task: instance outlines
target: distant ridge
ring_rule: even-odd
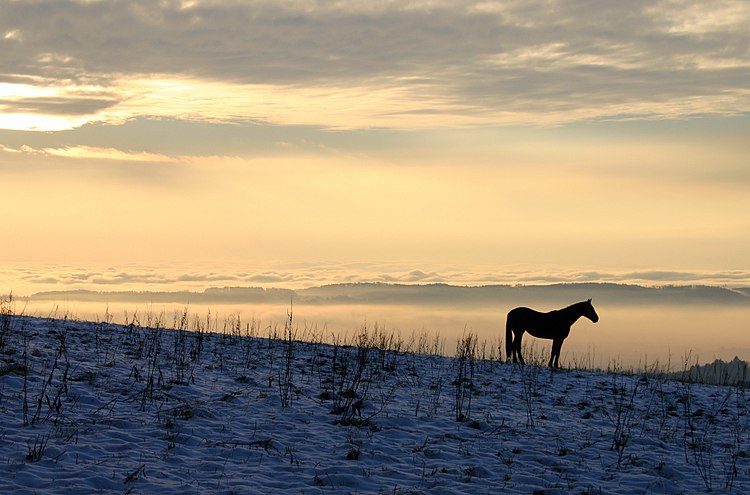
[[[625,305],[634,304],[639,305],[690,304],[750,306],[750,289],[744,288],[735,289],[704,285],[647,287],[635,285],[608,283],[580,283],[541,285],[503,285],[461,286],[445,284],[425,284],[352,283],[328,285],[295,290],[280,288],[240,287],[213,287],[200,292],[182,291],[107,291],[76,290],[39,292],[27,298],[32,301],[62,301],[110,302],[193,303],[218,304],[259,303],[289,304],[291,299],[296,304],[367,304],[480,306],[502,304],[548,304],[551,309],[576,301],[592,298],[599,304]]]

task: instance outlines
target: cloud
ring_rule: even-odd
[[[396,284],[426,284],[441,283],[472,286],[493,285],[540,285],[560,283],[622,283],[652,286],[675,285],[708,285],[734,287],[750,287],[750,271],[742,270],[702,272],[659,270],[608,272],[581,269],[555,270],[542,267],[507,267],[490,270],[480,267],[443,267],[437,270],[411,269],[403,265],[380,263],[339,264],[335,263],[302,264],[260,268],[256,270],[213,270],[207,271],[177,267],[132,267],[122,270],[114,268],[96,270],[48,266],[31,269],[23,267],[7,267],[0,272],[0,294],[12,291],[21,296],[49,290],[87,289],[97,291],[138,290],[165,291],[191,290],[199,292],[210,287],[254,287],[298,289],[344,283],[361,283],[378,282]]]
[[[124,274],[100,276],[90,278],[88,282],[94,285],[114,286],[118,286],[135,283],[140,284],[157,284],[167,282],[163,278],[159,278],[139,276],[134,276],[122,273]]]
[[[36,98],[19,98],[12,100],[0,100],[0,106],[4,107],[5,112],[19,114],[34,114],[67,115],[75,116],[86,115],[91,115],[110,107],[117,103],[115,99],[76,97],[38,97]]]
[[[708,272],[674,271],[655,270],[650,271],[638,272],[630,272],[624,273],[618,276],[612,276],[613,279],[647,281],[659,283],[676,282],[681,282],[731,284],[736,281],[738,282],[747,283],[750,277],[750,272],[740,270],[734,271]]]
[[[0,72],[4,78],[53,89],[57,94],[43,98],[16,97],[4,100],[5,109],[89,117],[87,121],[121,122],[141,114],[213,121],[253,120],[281,124],[304,124],[333,128],[374,127],[426,127],[497,123],[555,123],[598,118],[673,118],[693,115],[742,113],[750,110],[750,58],[748,52],[750,14],[743,0],[726,0],[704,5],[686,1],[633,2],[527,1],[426,2],[224,1],[106,2],[39,0],[27,3],[2,0],[3,15],[0,21]]]
[[[34,150],[28,147],[24,148],[23,151],[33,153],[39,153],[51,156],[57,156],[65,158],[79,158],[99,160],[113,160],[127,162],[146,162],[169,163],[176,163],[177,160],[168,156],[151,153],[139,152],[135,153],[119,150],[112,148],[100,148],[88,146],[72,146],[63,148],[44,148],[40,150]]]
[[[446,282],[447,278],[433,271],[427,273],[421,270],[413,270],[406,273],[398,273],[378,274],[372,275],[372,277],[369,281],[366,277],[359,280],[361,282],[368,282],[373,281],[377,282],[394,283],[442,283]]]

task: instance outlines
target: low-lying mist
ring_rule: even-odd
[[[352,293],[344,290],[332,296],[325,287],[301,297],[291,293],[274,294],[270,301],[229,302],[205,301],[176,303],[155,296],[160,302],[147,302],[120,297],[110,294],[95,300],[35,298],[16,302],[19,311],[31,316],[69,318],[120,323],[160,324],[167,327],[174,326],[187,310],[192,325],[219,333],[238,326],[263,338],[283,328],[290,314],[299,339],[349,340],[364,330],[390,333],[402,340],[405,346],[419,339],[427,339],[440,346],[445,355],[454,355],[457,341],[467,332],[475,332],[487,358],[497,358],[500,345],[505,359],[505,314],[514,307],[524,305],[543,311],[558,309],[581,299],[590,293],[601,320],[596,325],[583,317],[575,324],[562,349],[561,365],[605,368],[644,369],[656,366],[664,370],[678,371],[697,363],[709,362],[715,359],[750,358],[750,304],[735,300],[729,303],[710,290],[700,294],[681,290],[661,293],[662,300],[650,298],[638,291],[620,301],[609,292],[592,287],[564,287],[541,296],[522,291],[498,300],[479,297],[464,299],[451,297],[450,288],[438,287],[440,296],[428,287],[421,291],[417,286],[399,294],[381,286],[371,286],[366,297],[352,297]],[[549,341],[535,339],[527,334],[523,337],[527,353],[544,364],[548,358]],[[358,287],[359,293],[368,287]]]

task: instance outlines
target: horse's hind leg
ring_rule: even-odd
[[[525,362],[522,355],[521,347],[523,332],[514,333],[513,348],[513,362],[520,362],[520,364],[525,365]]]

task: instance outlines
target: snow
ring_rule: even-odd
[[[743,388],[681,383],[661,377],[578,370],[553,371],[477,359],[470,352],[454,357],[406,352],[409,343],[390,341],[388,351],[375,348],[382,336],[364,333],[347,345],[297,341],[288,328],[276,339],[227,334],[12,316],[0,322],[0,493],[29,494],[98,493],[222,493],[359,494],[607,493],[750,493],[750,404]]]

